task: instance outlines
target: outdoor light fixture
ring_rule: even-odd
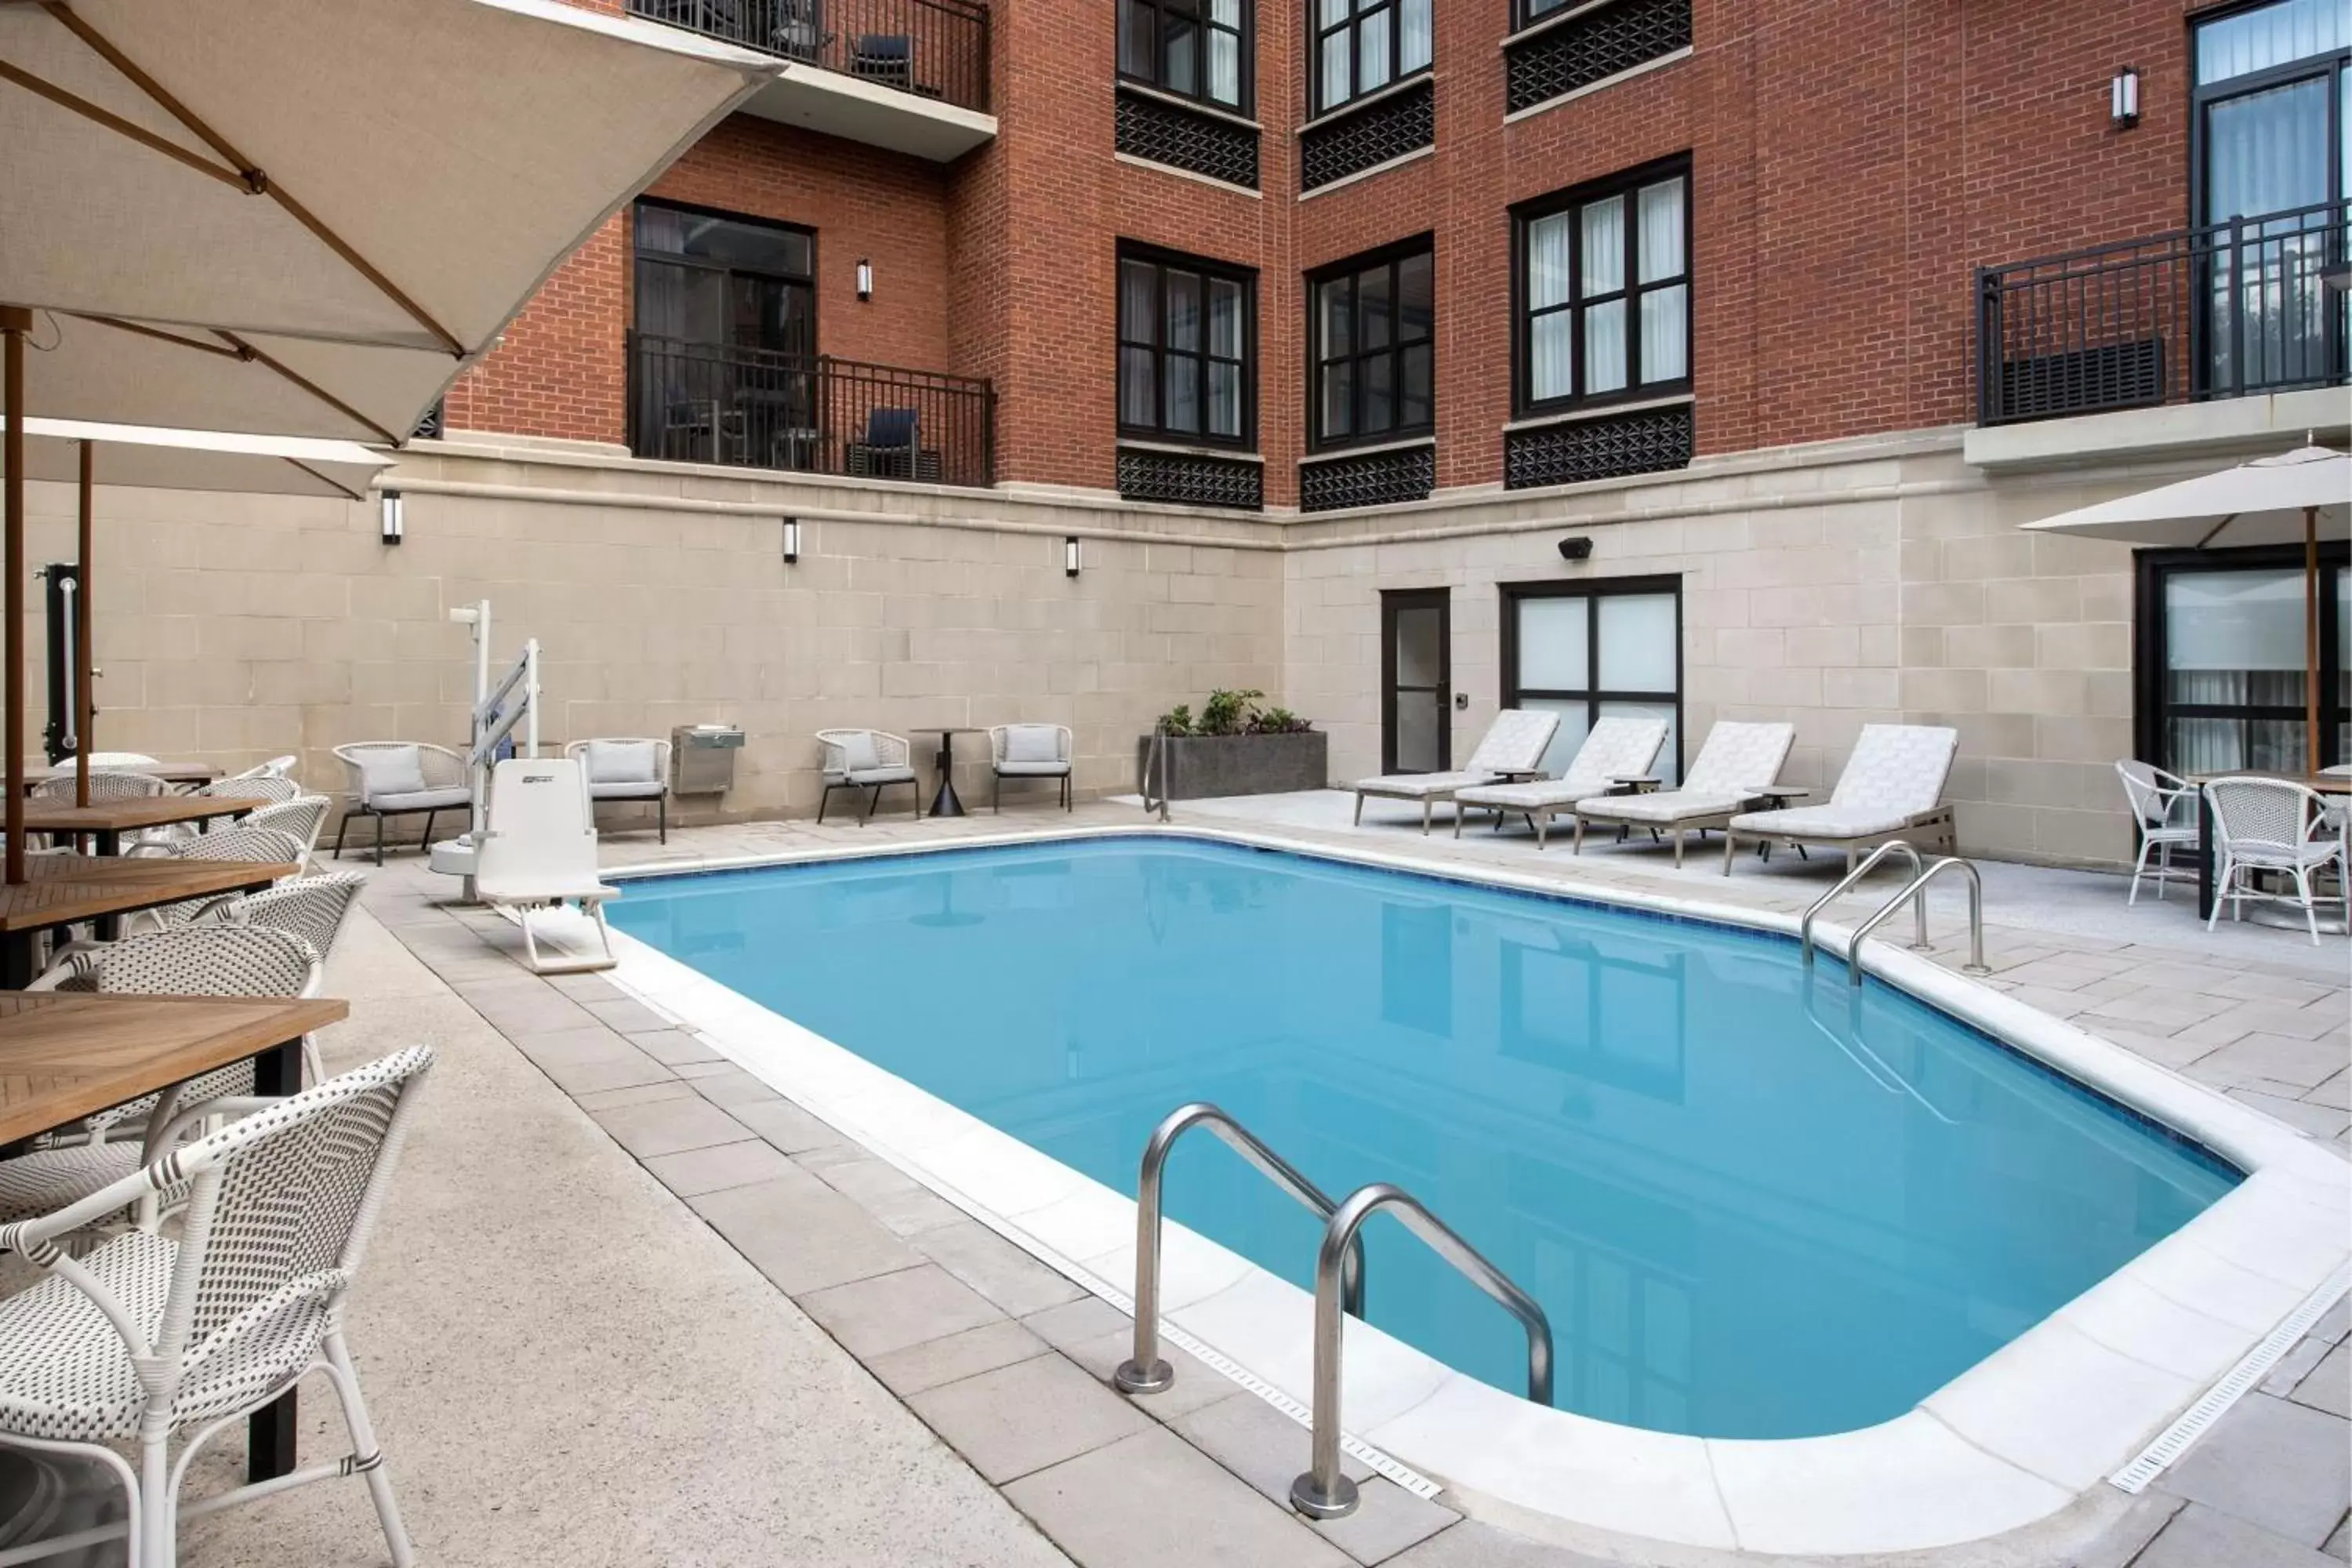
[[[1079,537],[1070,536],[1065,540],[1065,570],[1066,577],[1075,579],[1081,574],[1081,546]]]
[[[870,302],[873,294],[874,283],[874,274],[871,261],[861,258],[856,265],[856,290],[857,299],[862,302]]]
[[[385,546],[397,546],[403,542],[404,528],[404,502],[401,491],[387,489],[381,492],[380,504],[381,539]]]
[[[2116,129],[2127,129],[2137,125],[2139,120],[2139,72],[2134,68],[2125,66],[2117,70],[2111,81],[2111,121]]]
[[[796,564],[801,550],[801,523],[797,518],[786,517],[782,520],[782,550],[783,562],[787,564]]]
[[[1564,561],[1580,562],[1589,559],[1592,552],[1592,542],[1589,537],[1572,536],[1559,540],[1558,546],[1559,553]]]

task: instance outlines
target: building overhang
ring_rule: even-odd
[[[797,61],[760,90],[741,109],[746,114],[944,163],[994,138],[998,125],[994,116]]]
[[[1964,435],[1963,454],[1966,463],[1990,473],[2105,466],[2126,461],[2210,459],[2233,461],[2313,442],[2340,446],[2352,432],[2352,395],[2339,386],[1969,428]]]

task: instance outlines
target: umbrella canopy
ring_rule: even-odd
[[[2344,541],[2352,511],[2352,456],[2320,447],[2305,447],[2214,473],[2189,479],[2021,525],[2026,531],[2063,532],[2155,547],[2211,548],[2304,543],[2306,537],[2306,510],[2322,541]]]
[[[181,430],[30,417],[25,422],[26,478],[71,484],[80,478],[80,447],[92,445],[99,482],[144,488],[296,495],[362,500],[377,473],[395,460],[393,454],[342,441]]]
[[[37,309],[26,370],[27,407],[47,416],[392,442],[404,437],[457,373],[484,352],[547,276],[620,206],[784,63],[683,31],[544,0],[94,0],[37,5],[0,1],[0,303]]]

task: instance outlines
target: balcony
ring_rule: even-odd
[[[626,0],[630,13],[792,61],[782,77],[755,93],[741,112],[944,163],[993,138],[997,123],[989,111],[990,15],[973,0]]]
[[[1977,283],[1977,416],[1982,426],[2342,387],[2347,383],[2347,297],[2344,286],[2351,204],[2341,201],[1979,269]]]
[[[824,355],[803,356],[633,334],[629,342],[629,442],[636,457],[826,475],[978,487],[992,484],[994,393],[988,381],[852,362]]]

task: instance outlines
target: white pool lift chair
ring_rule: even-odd
[[[1429,832],[1433,805],[1441,799],[1451,803],[1459,789],[1502,783],[1515,775],[1533,775],[1540,771],[1541,760],[1559,726],[1558,713],[1538,710],[1501,710],[1463,771],[1390,774],[1358,781],[1349,786],[1355,795],[1353,823],[1360,826],[1366,796],[1417,801],[1421,806],[1423,833]]]
[[[510,759],[499,762],[492,773],[486,823],[478,841],[474,876],[477,896],[486,907],[514,911],[523,932],[529,966],[538,974],[562,973],[610,968],[616,963],[602,904],[620,894],[599,879],[590,799],[581,764],[572,759]],[[579,959],[542,959],[531,919],[535,913],[575,902],[593,924],[600,952]]]

